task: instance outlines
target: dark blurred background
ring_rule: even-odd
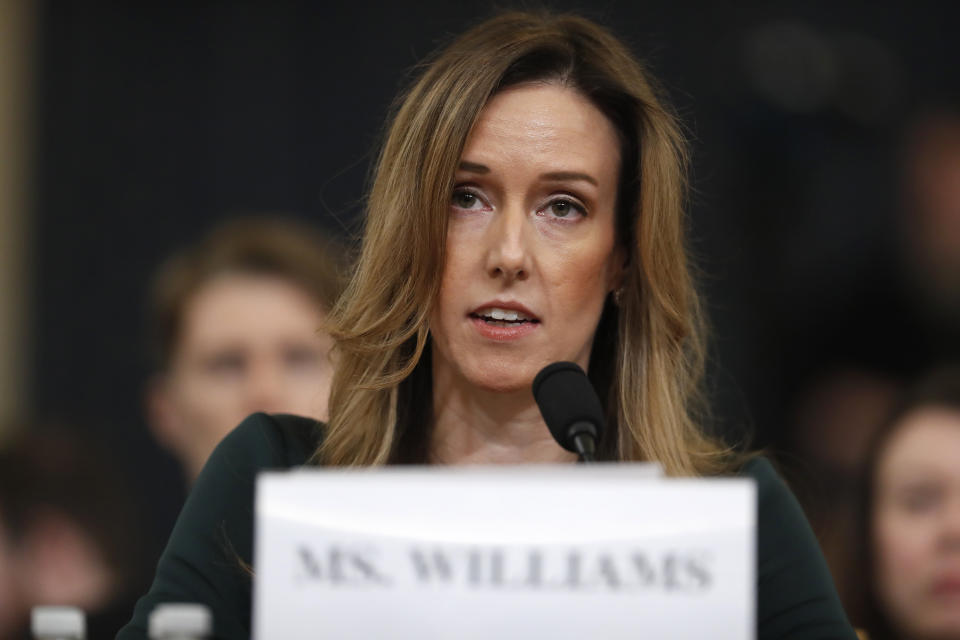
[[[31,70],[25,153],[29,180],[20,228],[29,288],[22,332],[20,396],[9,411],[65,421],[108,445],[138,500],[146,527],[145,564],[152,563],[182,499],[182,482],[173,461],[153,443],[143,421],[142,396],[146,370],[143,298],[149,275],[165,255],[220,220],[240,214],[277,212],[302,217],[345,239],[356,229],[366,175],[390,102],[414,65],[444,40],[492,13],[490,2],[349,3],[287,2],[49,2],[24,3],[22,53]],[[708,382],[720,432],[770,448],[803,476],[835,435],[818,416],[837,415],[829,393],[865,393],[864,405],[880,413],[888,390],[956,349],[954,325],[916,299],[908,231],[915,206],[910,179],[914,133],[930,114],[957,112],[960,85],[957,2],[676,2],[547,3],[552,8],[573,9],[612,27],[654,71],[688,127],[694,158],[691,228],[714,333]],[[838,447],[860,447],[856,428],[847,437]]]

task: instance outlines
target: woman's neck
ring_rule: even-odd
[[[535,403],[531,390],[508,392],[497,392],[479,388],[454,375],[438,375],[435,371],[433,383],[434,424],[430,444],[430,462],[438,464],[509,464],[539,462],[572,462],[576,456],[560,447],[551,436]]]

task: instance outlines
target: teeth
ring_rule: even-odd
[[[493,319],[493,320],[514,322],[520,320],[532,320],[533,318],[519,311],[499,308],[485,308],[477,312],[477,315]]]

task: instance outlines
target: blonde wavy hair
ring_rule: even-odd
[[[589,364],[590,377],[606,404],[608,429],[599,448],[602,458],[627,461],[657,460],[670,475],[705,475],[731,470],[734,455],[700,428],[700,384],[704,363],[704,325],[685,246],[686,144],[677,122],[646,70],[609,31],[580,16],[510,11],[468,30],[426,62],[418,79],[399,97],[373,174],[361,251],[349,287],[331,314],[329,330],[338,342],[339,360],[331,391],[329,425],[312,462],[326,465],[349,466],[428,461],[432,421],[432,390],[428,317],[438,293],[444,262],[446,227],[454,175],[467,137],[491,95],[508,86],[532,82],[555,82],[581,92],[612,121],[620,138],[621,162],[616,222],[618,241],[628,252],[627,271],[618,304],[608,300],[598,326]]]

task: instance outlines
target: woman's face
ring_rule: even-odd
[[[882,608],[904,636],[912,638],[960,638],[960,411],[931,407],[916,410],[905,417],[879,459],[875,478],[876,497],[873,521],[875,540],[876,589]]]
[[[593,339],[607,294],[618,286],[623,268],[623,252],[618,250],[615,235],[615,209],[620,158],[617,136],[609,120],[579,92],[554,84],[528,84],[504,89],[490,100],[466,142],[450,202],[445,264],[438,301],[431,314],[431,330],[434,341],[434,373],[494,391],[528,390],[539,369],[558,360],[574,361],[586,369]]]
[[[244,418],[255,411],[282,412],[325,418],[333,366],[328,357],[332,339],[316,330],[324,320],[323,310],[314,298],[298,285],[276,276],[238,273],[218,275],[201,287],[185,306],[182,316],[182,327],[167,374],[153,392],[151,399],[153,425],[159,438],[180,457],[192,477],[196,475],[217,443]]]

